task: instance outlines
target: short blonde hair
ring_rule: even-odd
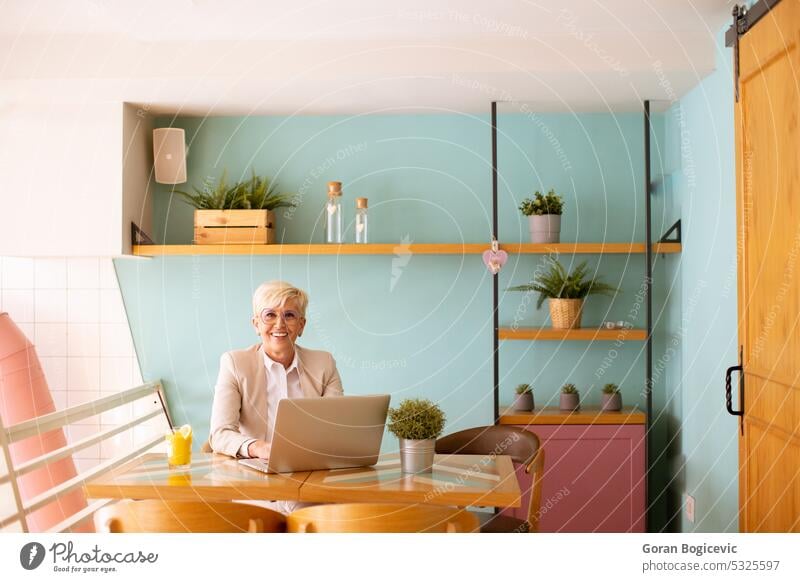
[[[253,312],[254,316],[259,316],[261,311],[267,307],[282,306],[288,299],[295,299],[299,308],[301,317],[305,317],[308,301],[308,295],[302,290],[284,281],[268,281],[261,284],[254,293],[253,298]]]

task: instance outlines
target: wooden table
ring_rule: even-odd
[[[234,459],[221,455],[194,453],[190,469],[168,469],[164,454],[148,454],[122,465],[115,470],[84,484],[86,495],[93,498],[195,500],[295,500],[311,502],[381,502],[424,503],[440,505],[519,507],[521,503],[521,492],[510,457],[483,455],[436,455],[433,473],[409,476],[401,472],[398,454],[383,455],[376,465],[370,467],[268,475],[243,466]]]
[[[87,482],[84,486],[86,497],[120,499],[163,499],[187,501],[274,500],[299,500],[299,488],[311,473],[307,472],[268,475],[243,466],[229,456],[193,452],[191,467],[187,469],[169,469],[165,454],[150,453],[134,459],[110,472]]]
[[[519,507],[521,503],[521,494],[511,458],[507,456],[473,455],[436,455],[432,473],[412,475],[401,473],[398,454],[383,455],[377,464],[369,467],[312,472],[300,489],[300,500],[308,502],[382,502],[423,503],[441,505]]]

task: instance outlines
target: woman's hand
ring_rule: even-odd
[[[270,454],[271,444],[263,440],[257,440],[249,444],[248,449],[248,455],[252,458],[257,458],[268,459]]]

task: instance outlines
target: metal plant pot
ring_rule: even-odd
[[[622,401],[620,393],[610,394],[603,393],[602,398],[601,411],[620,411],[622,407]]]
[[[528,217],[529,219],[529,228],[532,243],[558,243],[560,240],[560,235],[561,215],[532,215]]]
[[[532,391],[527,393],[519,394],[516,395],[513,405],[514,410],[521,411],[532,411],[534,408],[534,400]]]
[[[565,411],[571,411],[578,410],[580,406],[579,394],[565,394],[561,393],[560,396],[560,401],[559,406],[560,410]]]
[[[414,474],[423,473],[431,473],[434,461],[435,445],[435,439],[416,440],[414,439],[399,439],[400,449],[401,472]]]

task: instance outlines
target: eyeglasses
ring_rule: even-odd
[[[289,325],[294,324],[300,321],[301,316],[297,311],[291,310],[278,310],[266,308],[261,311],[260,316],[262,322],[266,324],[273,324],[277,322],[279,315],[285,323]]]

